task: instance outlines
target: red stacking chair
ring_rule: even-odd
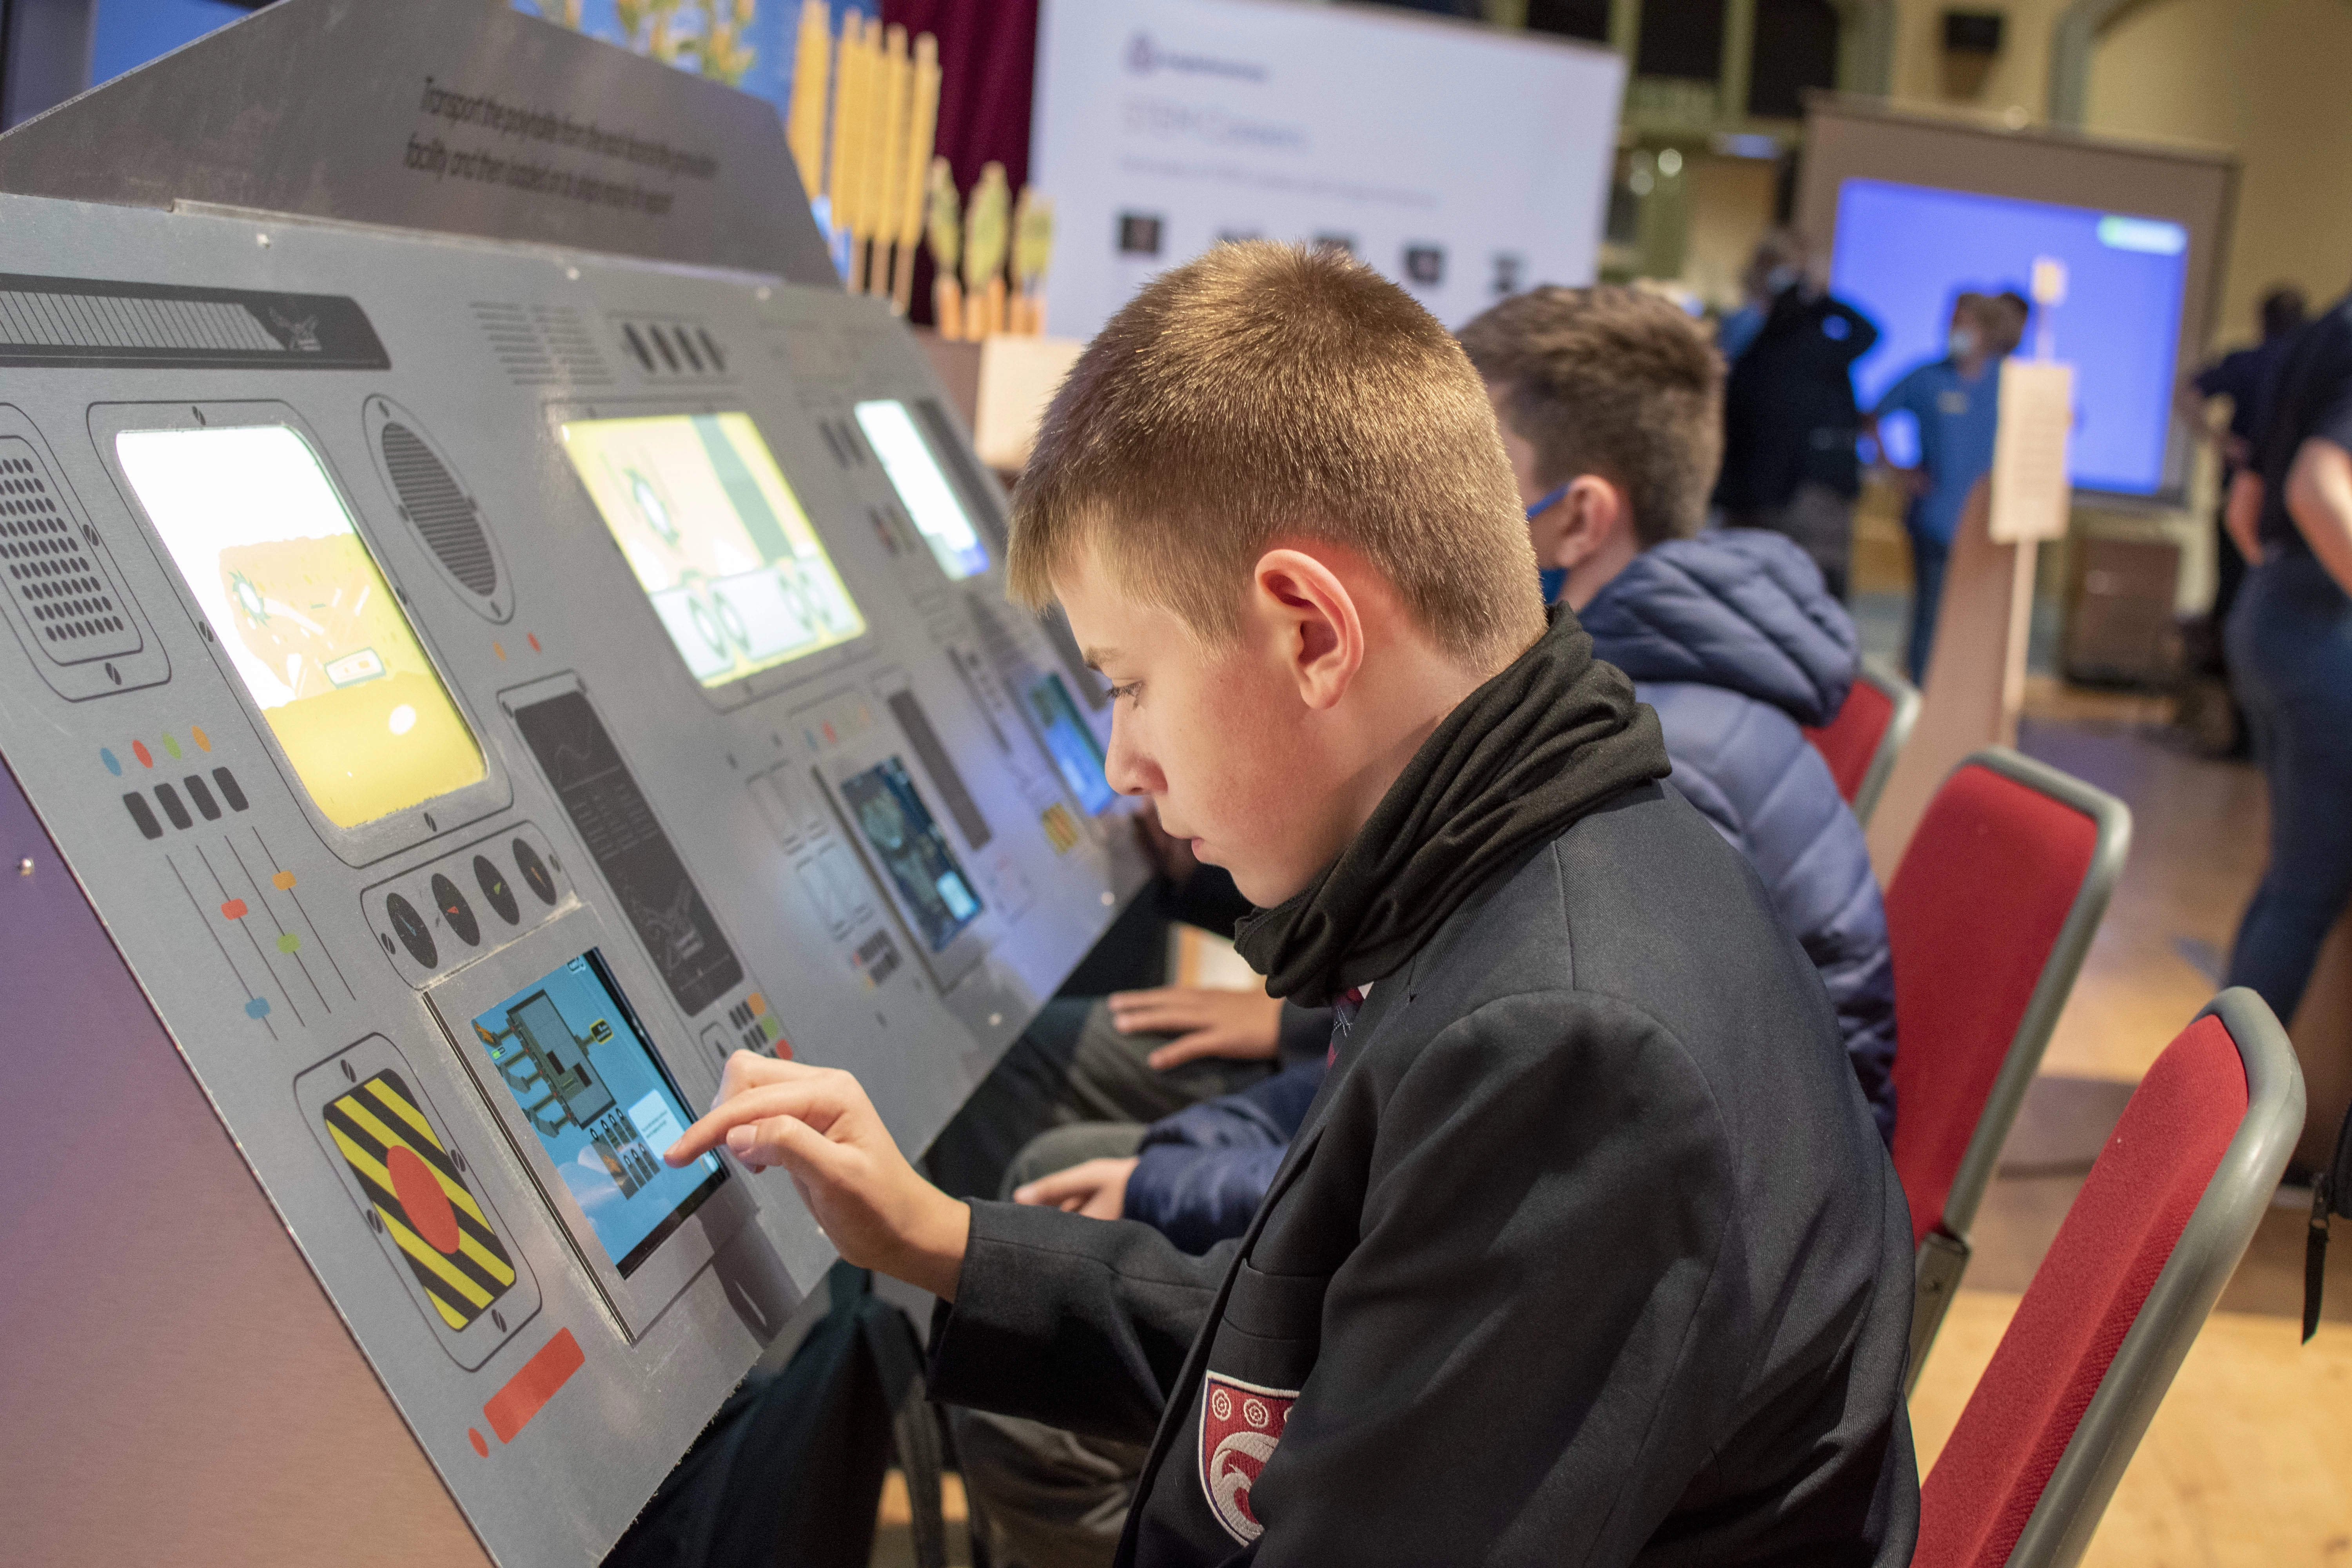
[[[1805,729],[1805,735],[1828,762],[1841,795],[1865,826],[1918,716],[1921,700],[1920,691],[1890,667],[1874,658],[1865,658],[1844,705],[1827,726]]]
[[[1913,1219],[1918,1258],[1910,1369],[1914,1382],[1969,1258],[1969,1231],[2001,1148],[2102,917],[2129,840],[2129,812],[2120,801],[2061,772],[2002,747],[1970,754],[1939,786],[1906,850],[1885,898],[1895,981],[1897,1124],[1893,1153]]]
[[[2083,1555],[2111,1495],[2186,1353],[2258,1227],[2305,1122],[2305,1092],[2297,1062],[2277,1019],[2252,991],[2225,990],[2163,1053],[2138,1087],[2075,1201],[1922,1490],[1922,1528],[1914,1568],[2070,1568]]]

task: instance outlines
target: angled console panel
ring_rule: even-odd
[[[659,1167],[658,1152],[714,1094],[727,1055],[746,1047],[854,1068],[907,1147],[923,1147],[1145,878],[1101,769],[1108,709],[1055,634],[1003,598],[1003,496],[972,460],[916,347],[878,306],[779,279],[310,223],[0,196],[7,291],[177,303],[115,320],[137,354],[58,354],[0,310],[8,391],[0,410],[0,755],[331,1301],[485,1548],[502,1563],[578,1563],[605,1551],[834,1257],[782,1174]],[[322,346],[297,374],[282,362],[305,323]]]

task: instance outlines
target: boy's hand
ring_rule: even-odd
[[[970,1231],[970,1208],[929,1185],[908,1163],[853,1075],[739,1051],[730,1058],[712,1111],[696,1122],[663,1157],[675,1167],[722,1145],[751,1170],[785,1167],[819,1225],[845,1259],[857,1267],[874,1268],[952,1301]]]
[[[1098,1219],[1116,1220],[1123,1217],[1126,1184],[1139,1163],[1138,1157],[1094,1159],[1015,1189],[1014,1202],[1033,1205],[1050,1205]]]
[[[1151,1068],[1165,1070],[1204,1056],[1238,1059],[1271,1059],[1277,1054],[1281,1002],[1263,993],[1201,987],[1171,986],[1143,991],[1114,994],[1108,999],[1113,1024],[1122,1034],[1158,1033],[1181,1037],[1149,1054]]]

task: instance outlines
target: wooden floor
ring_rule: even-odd
[[[2264,822],[2262,783],[2249,765],[2201,760],[2165,741],[2161,703],[2085,692],[2032,681],[2020,747],[2123,798],[2135,813],[2135,841],[2111,905],[1979,1214],[1974,1260],[1911,1404],[1923,1475],[1933,1463],[2133,1085],[2160,1050],[2211,996],[2240,913],[2262,867]],[[2343,1225],[2330,1260],[2326,1321],[2311,1345],[2298,1345],[2305,1212],[2274,1206],[2179,1374],[2119,1489],[2085,1561],[2096,1568],[2248,1568],[2305,1564],[2352,1568],[2352,1226]],[[895,1509],[886,1502],[876,1564],[908,1562],[902,1493]]]

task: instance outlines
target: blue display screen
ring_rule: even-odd
[[[715,1154],[673,1170],[660,1157],[694,1120],[659,1065],[597,951],[589,951],[473,1018],[475,1034],[615,1268],[626,1278],[715,1190],[725,1175]]]
[[[932,952],[940,952],[982,912],[982,904],[900,759],[895,757],[844,781],[839,789],[849,814],[898,890],[909,915]]]
[[[2063,302],[2036,309],[2021,353],[2032,358],[2046,340],[2052,358],[2074,366],[2076,415],[2071,449],[2071,477],[2080,488],[2147,495],[2163,485],[2189,243],[2188,229],[2169,220],[1880,181],[1849,180],[1841,184],[1831,289],[1876,322],[1884,335],[1855,365],[1855,395],[1866,411],[1901,374],[1943,356],[1954,297],[1961,291],[2015,291],[2031,300],[2036,263],[2054,261],[2064,270]],[[1890,420],[1887,454],[1897,462],[1916,461],[1915,437]]]
[[[1107,779],[1104,756],[1094,734],[1080,715],[1072,696],[1059,676],[1049,673],[1028,688],[1025,697],[1057,769],[1073,794],[1089,815],[1099,814],[1118,797]]]

